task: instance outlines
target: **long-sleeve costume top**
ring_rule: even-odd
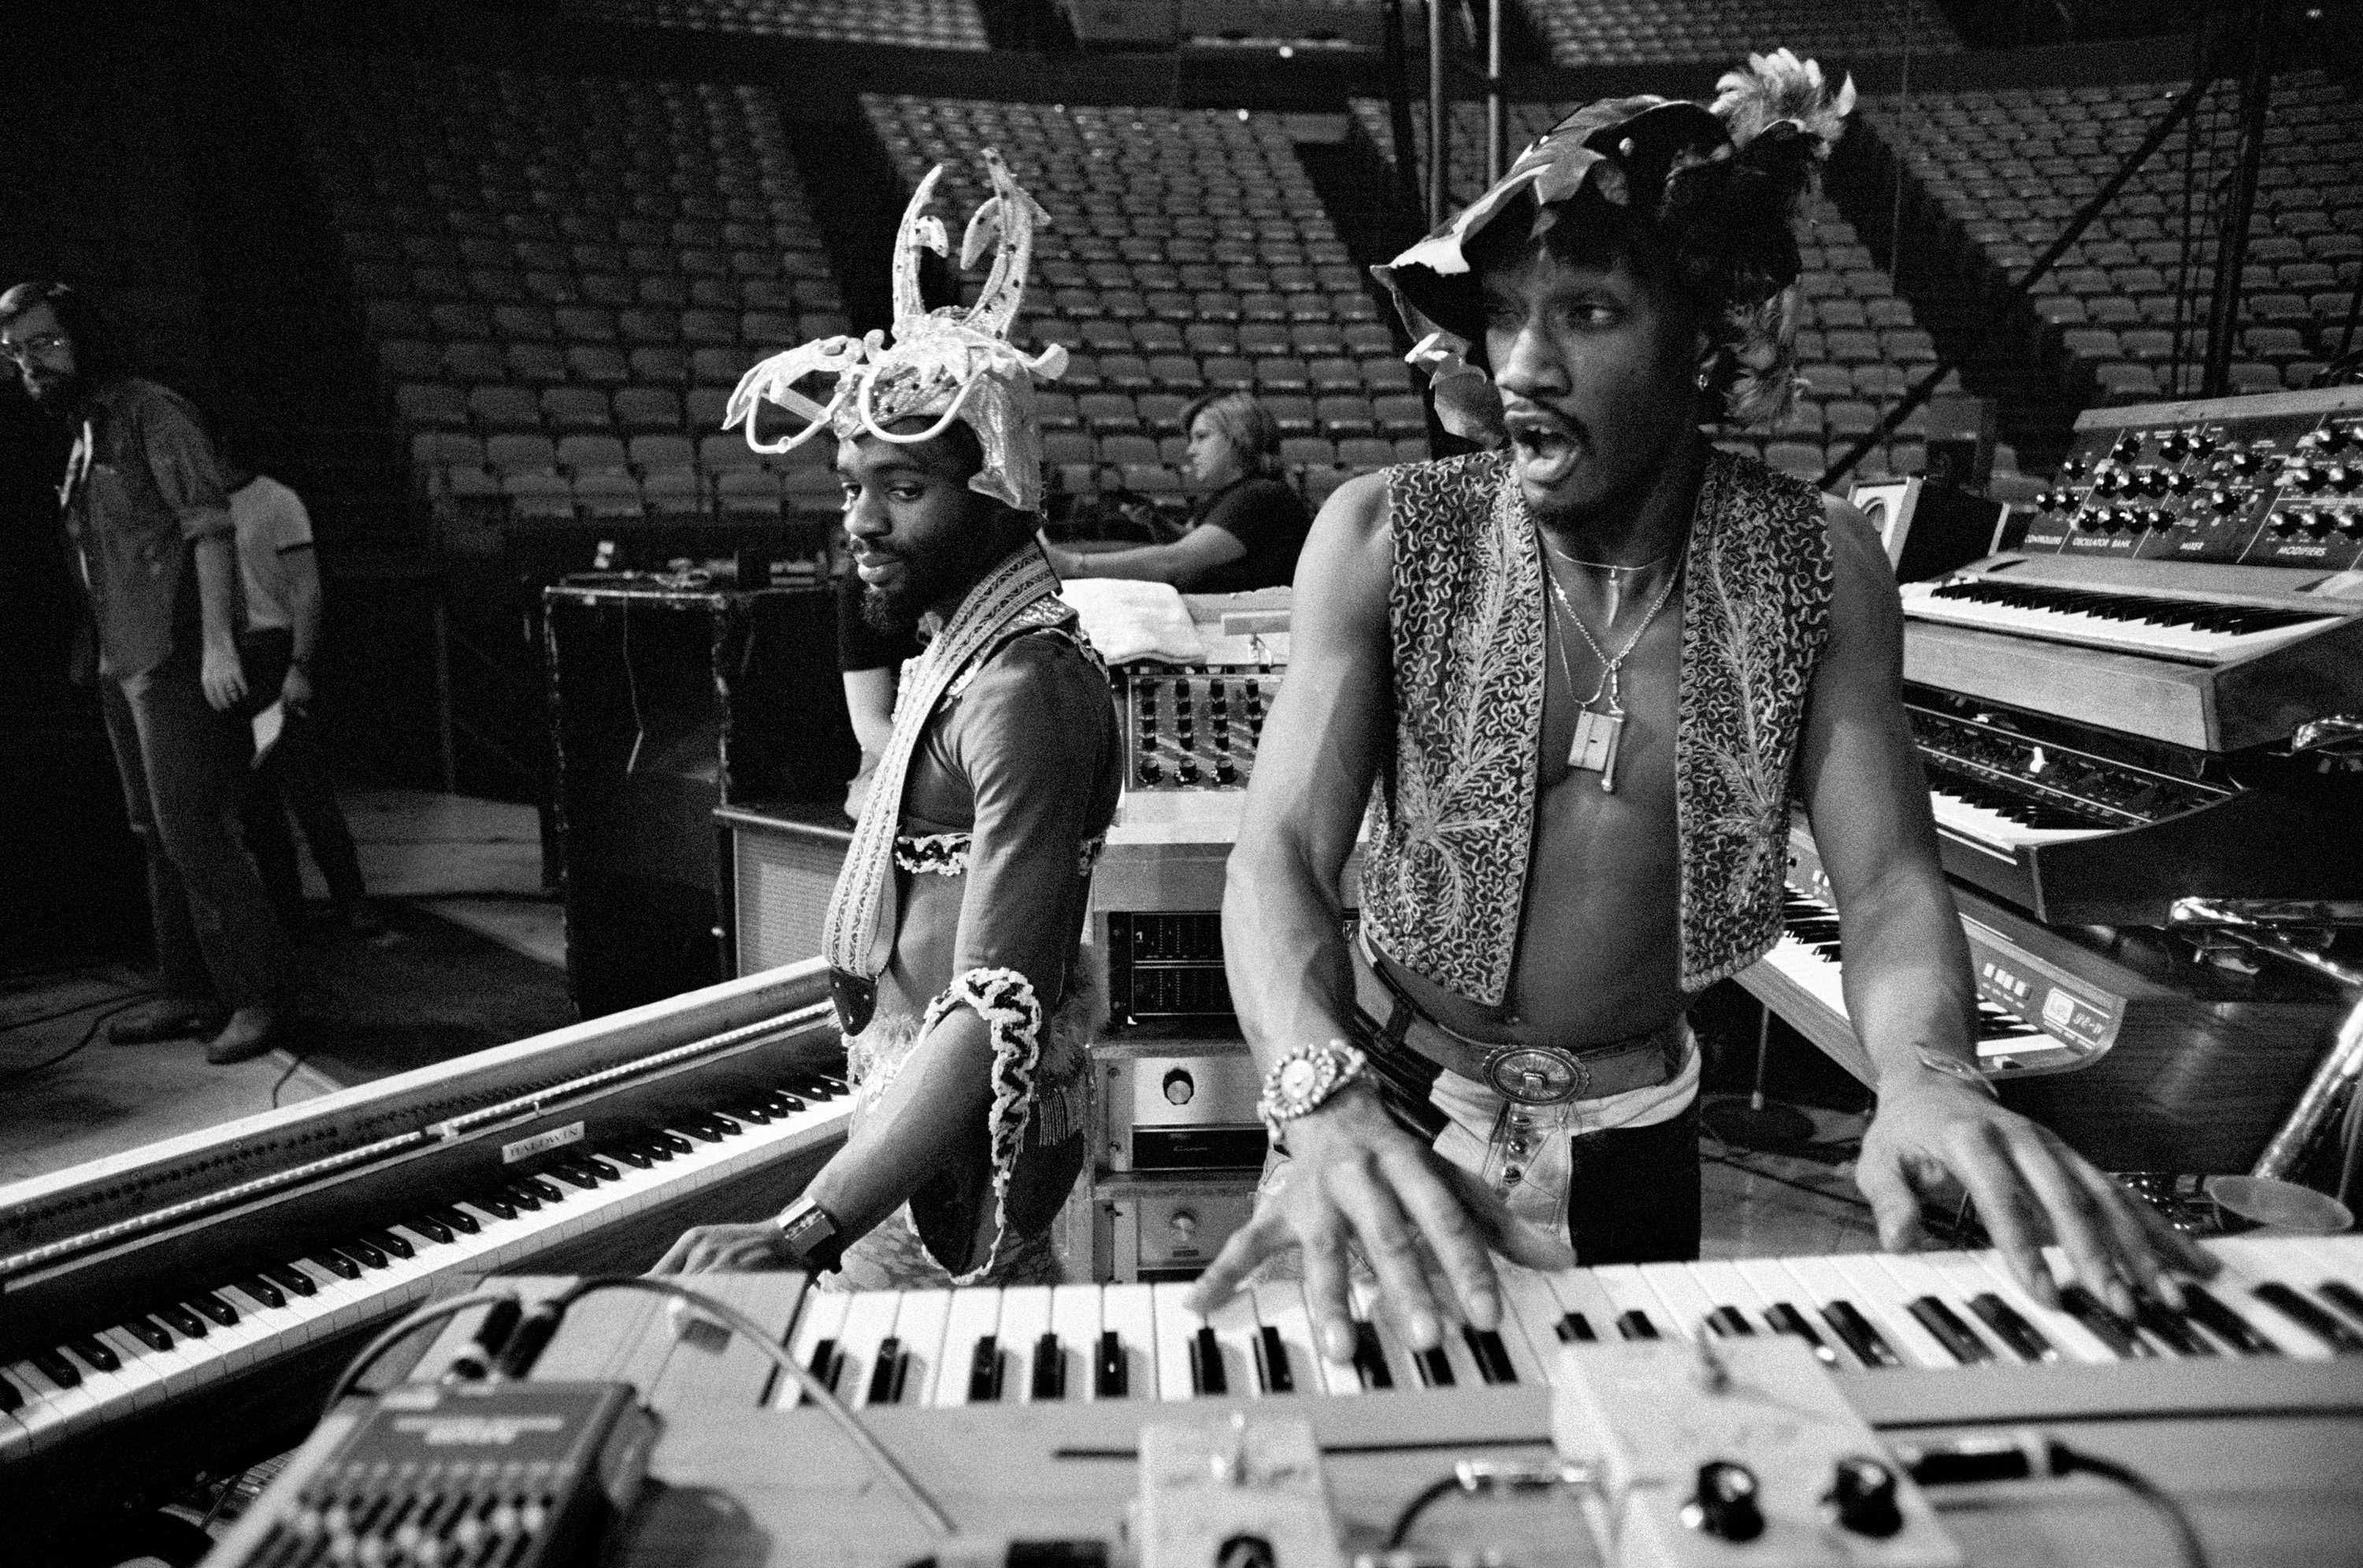
[[[1114,812],[1121,784],[1121,743],[1104,668],[1077,632],[1054,626],[1016,633],[955,682],[929,716],[904,783],[894,850],[898,919],[891,963],[878,979],[877,1015],[847,1046],[860,1091],[856,1118],[873,1113],[893,1077],[908,1066],[936,1019],[960,1005],[973,1008],[987,1022],[994,1047],[991,1110],[906,1205],[849,1249],[836,1286],[875,1288],[1051,1277],[1048,1231],[1086,1157],[1087,1043],[1106,1005],[1101,978],[1082,942],[1092,865]]]

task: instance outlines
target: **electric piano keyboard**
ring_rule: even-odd
[[[0,1496],[39,1496],[62,1507],[170,1487],[176,1473],[231,1468],[283,1448],[303,1430],[335,1369],[372,1331],[460,1279],[539,1264],[645,1266],[689,1223],[774,1211],[843,1137],[851,1107],[821,968],[810,964],[721,986],[0,1190]]]
[[[2247,974],[2202,964],[2178,940],[2148,933],[2054,930],[1958,884],[1954,889],[1978,990],[1977,1058],[2007,1102],[2042,1121],[2107,1169],[2246,1170],[2304,1083],[2335,1030],[2342,1004],[2335,987],[2278,973]],[[1736,982],[1866,1085],[1876,1077],[1847,1015],[1837,912],[1810,832],[1792,827],[1783,937]]]

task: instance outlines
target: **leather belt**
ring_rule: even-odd
[[[1481,1042],[1459,1035],[1431,1021],[1403,989],[1382,973],[1359,940],[1350,944],[1358,1006],[1373,1031],[1391,1044],[1405,1045],[1448,1070],[1485,1085],[1513,1102],[1544,1106],[1602,1098],[1664,1084],[1677,1072],[1684,1029],[1681,1013],[1653,1031],[1580,1047]]]

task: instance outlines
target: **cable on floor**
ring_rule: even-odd
[[[0,1022],[0,1034],[5,1034],[71,1016],[128,998],[138,999],[152,994],[143,988],[127,988],[109,984],[106,995],[68,1007],[60,1008],[49,1012]]]
[[[60,1065],[88,1046],[96,1037],[100,1028],[111,1019],[148,999],[152,993],[141,991],[116,1004],[94,1018],[73,1045],[49,1058],[0,1073],[0,1083],[14,1081],[40,1072]]]

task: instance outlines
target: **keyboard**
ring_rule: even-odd
[[[1940,832],[1969,841],[2011,860],[2020,848],[2105,836],[2112,829],[2077,821],[2073,812],[2046,802],[2019,799],[2003,790],[1966,778],[1931,779],[1931,810]]]
[[[1901,587],[1906,616],[1914,619],[2069,643],[2080,646],[2198,664],[2223,664],[2263,652],[2338,625],[2339,613],[2274,607],[2220,600],[2007,580],[1974,580],[1906,584]]]
[[[258,1366],[386,1320],[423,1300],[448,1280],[501,1270],[687,1194],[842,1139],[850,1117],[851,1096],[835,1077],[809,1071],[780,1079],[769,1091],[738,1097],[718,1108],[556,1151],[520,1168],[528,1174],[495,1175],[462,1190],[417,1198],[402,1211],[220,1275],[197,1271],[185,1291],[111,1321],[106,1315],[0,1360],[0,1467],[39,1453],[170,1401],[202,1394]]]
[[[2345,1001],[2331,983],[2270,970],[2249,974],[2197,962],[2182,939],[2140,930],[2048,927],[1973,888],[1953,886],[1979,1003],[1975,1043],[1979,1064],[2010,1105],[2043,1122],[2106,1170],[2246,1171],[2306,1083],[2336,1027]],[[1813,837],[1802,823],[1792,829],[1782,937],[1736,981],[1803,1036],[1868,1085],[1876,1077],[1847,1012],[1836,910]]]
[[[1255,1284],[1204,1317],[1187,1307],[1187,1283],[1121,1284],[838,1293],[804,1289],[782,1342],[854,1409],[1124,1402],[1145,1408],[1226,1398],[1370,1397],[1438,1390],[1548,1386],[1560,1344],[1587,1342],[1790,1334],[1835,1372],[1873,1374],[2164,1362],[2317,1362],[2363,1355],[2363,1237],[2240,1238],[2211,1243],[2223,1273],[2189,1289],[2188,1309],[2118,1316],[2090,1293],[2069,1286],[2057,1309],[2036,1302],[1992,1251],[1838,1254],[1535,1271],[1501,1264],[1504,1315],[1492,1331],[1451,1322],[1436,1350],[1414,1352],[1367,1283],[1354,1288],[1357,1353],[1348,1364],[1317,1354],[1303,1286],[1290,1279]],[[617,1291],[579,1306],[533,1370],[537,1377],[619,1377],[675,1333],[664,1304]],[[473,1309],[446,1329],[409,1374],[416,1380],[441,1377],[472,1341],[482,1317]],[[807,1402],[793,1383],[776,1377],[760,1397],[774,1408]],[[513,1281],[530,1301],[571,1281],[543,1276]],[[776,1289],[793,1295],[802,1281],[782,1275]]]
[[[1770,951],[1739,978],[1739,983],[1868,1083],[1874,1077],[1869,1059],[1853,1035],[1843,989],[1843,946],[1836,907],[1827,900],[1792,888],[1783,897],[1783,933]],[[1980,992],[1977,1004],[1976,1046],[1980,1059],[2020,1059],[2062,1054],[2068,1047],[2055,1044],[2039,1023],[2031,1021],[2016,1009],[2025,1006],[2006,988],[2002,993],[2013,999],[2008,1005]]]

